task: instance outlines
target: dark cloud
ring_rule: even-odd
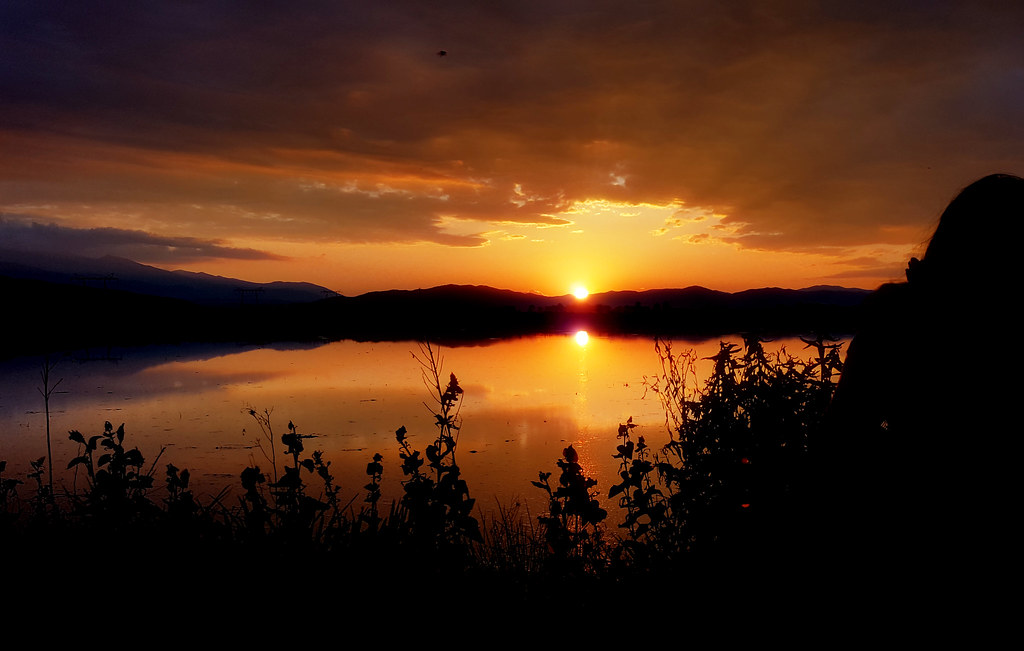
[[[10,209],[53,203],[55,213],[85,204],[97,212],[126,204],[172,228],[228,239],[240,235],[360,242],[430,241],[459,246],[480,245],[483,235],[452,235],[441,226],[448,219],[554,225],[568,223],[557,214],[583,198],[662,203],[677,201],[723,213],[734,244],[782,251],[911,241],[958,188],[991,171],[1024,172],[1024,67],[1024,7],[1018,3],[914,2],[881,4],[838,2],[509,2],[493,8],[474,2],[305,2],[301,7],[255,8],[234,3],[67,3],[12,0],[0,6],[0,125],[0,201]]]
[[[51,253],[70,253],[86,257],[119,256],[142,262],[159,263],[181,263],[207,259],[267,260],[286,260],[287,258],[262,251],[225,246],[223,242],[187,237],[159,237],[146,232],[108,228],[81,229],[52,224],[44,224],[26,220],[24,216],[0,216],[0,241],[3,249],[19,251],[36,252],[45,255]]]

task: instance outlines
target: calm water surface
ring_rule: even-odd
[[[300,433],[317,435],[305,443],[307,451],[322,449],[345,498],[363,499],[366,463],[378,452],[384,456],[384,497],[389,502],[401,495],[401,467],[393,431],[405,425],[415,449],[423,450],[435,437],[429,394],[422,381],[418,345],[413,342],[364,343],[343,341],[323,345],[261,348],[201,345],[120,350],[61,358],[50,381],[62,380],[50,400],[55,477],[69,489],[75,481],[73,474],[63,469],[78,450],[66,433],[75,428],[87,436],[101,433],[104,421],[125,425],[128,446],[138,446],[150,463],[166,448],[156,467],[157,486],[161,486],[167,462],[190,470],[196,495],[209,497],[227,487],[238,496],[237,475],[250,463],[269,471],[270,465],[259,448],[260,430],[247,408],[270,409],[277,441],[291,419]],[[618,460],[613,459],[618,424],[630,417],[640,426],[633,432],[658,447],[668,440],[662,408],[655,395],[644,396],[644,377],[655,377],[661,368],[651,338],[538,336],[474,346],[441,348],[445,372],[455,373],[465,391],[457,460],[472,493],[484,511],[515,502],[525,503],[534,515],[546,508],[544,493],[530,484],[540,470],[555,472],[562,449],[572,443],[603,496],[617,477]],[[24,479],[31,460],[47,454],[40,374],[42,360],[25,358],[0,364],[0,458],[9,460],[6,476]],[[696,349],[701,358],[717,353],[719,339],[676,341],[673,350]],[[768,350],[786,349],[799,358],[811,357],[797,338],[766,344]],[[709,373],[708,361],[698,371]]]

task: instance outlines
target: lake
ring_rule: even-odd
[[[434,415],[424,403],[432,404],[415,355],[424,358],[417,342],[335,342],[318,345],[226,346],[222,344],[170,346],[82,352],[56,360],[50,383],[61,380],[50,400],[55,482],[70,490],[75,484],[74,473],[64,469],[79,447],[68,439],[68,430],[78,429],[87,437],[102,432],[104,421],[125,425],[127,447],[139,447],[149,464],[165,449],[156,466],[157,499],[163,491],[166,463],[191,471],[193,491],[204,501],[228,488],[227,505],[236,504],[240,471],[251,463],[269,472],[270,464],[257,444],[261,439],[260,426],[247,410],[271,410],[271,422],[277,442],[292,420],[300,433],[317,436],[305,441],[306,451],[323,450],[346,502],[353,497],[355,509],[365,496],[366,466],[375,452],[384,455],[383,501],[400,498],[402,474],[394,431],[405,425],[413,447],[421,451],[435,439]],[[617,480],[618,460],[614,458],[618,425],[632,416],[636,429],[656,449],[669,440],[663,410],[656,395],[645,396],[645,377],[653,378],[661,371],[652,338],[550,335],[494,341],[486,344],[440,348],[445,374],[454,372],[464,390],[457,460],[473,495],[484,512],[519,501],[535,515],[546,509],[545,493],[530,484],[541,470],[557,473],[556,461],[567,444],[573,444],[587,473],[596,478],[602,497]],[[30,461],[46,454],[40,358],[20,358],[0,363],[0,460],[9,460],[6,476],[25,480]],[[702,359],[718,352],[720,339],[742,343],[739,337],[674,341],[674,351],[694,348]],[[767,351],[786,350],[800,359],[813,356],[797,338],[764,344]],[[697,369],[702,378],[711,371],[707,360]],[[21,486],[21,496],[31,496],[31,486]],[[287,463],[279,449],[277,466]]]

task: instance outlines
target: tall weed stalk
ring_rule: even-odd
[[[420,346],[420,356],[413,355],[421,367],[423,381],[430,394],[432,403],[424,403],[435,417],[436,435],[432,443],[426,446],[423,457],[411,445],[407,429],[403,426],[396,430],[396,440],[399,444],[403,473],[406,478],[403,482],[404,492],[396,516],[402,520],[408,532],[422,543],[451,550],[464,549],[468,542],[483,542],[479,524],[472,512],[476,500],[470,497],[468,486],[456,461],[457,444],[462,422],[460,417],[461,401],[464,392],[453,372],[444,383],[443,358],[438,350],[426,342]]]

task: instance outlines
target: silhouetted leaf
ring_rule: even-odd
[[[571,444],[563,450],[563,455],[566,461],[573,464],[578,462],[579,457],[577,452]]]

